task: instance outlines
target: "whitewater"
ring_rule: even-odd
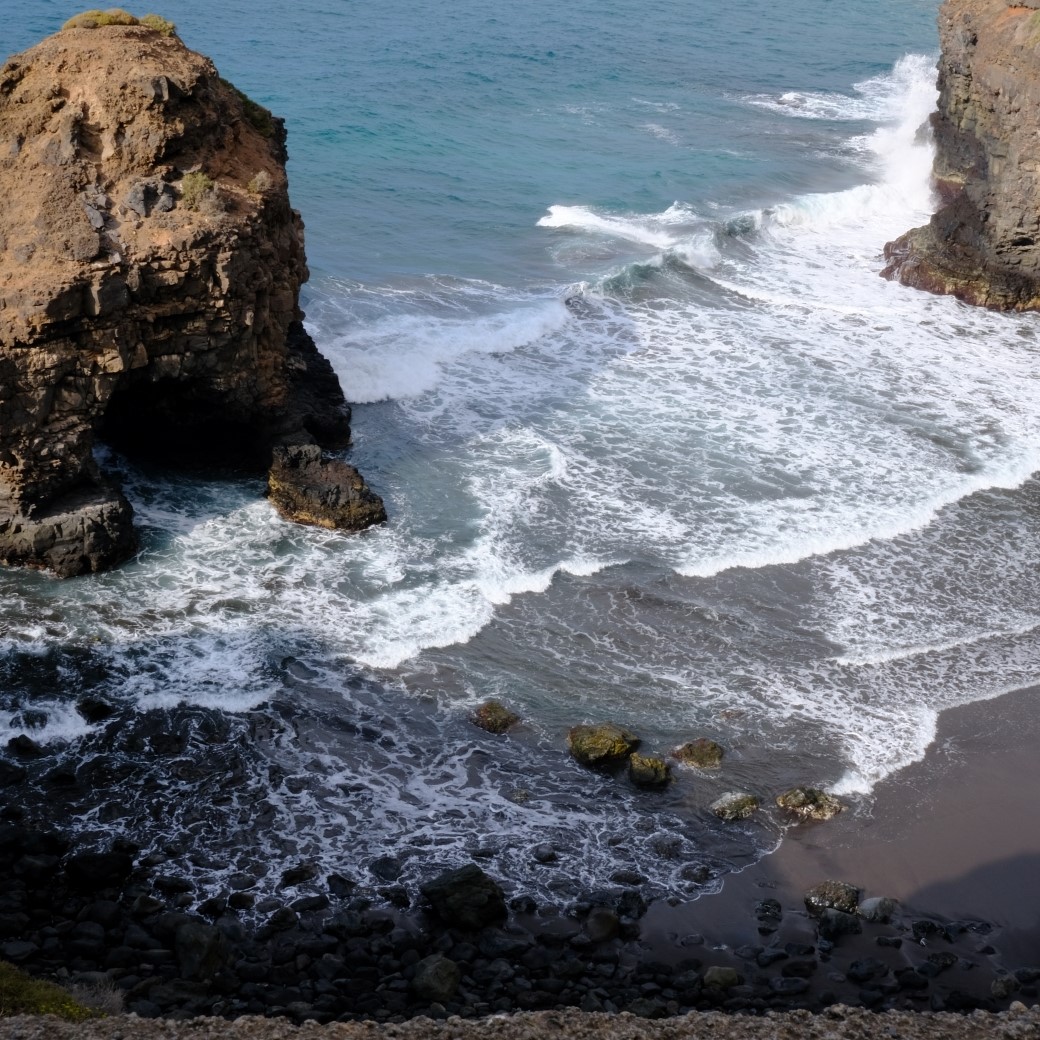
[[[358,538],[285,524],[264,501],[260,483],[144,470],[106,451],[101,462],[122,479],[143,533],[141,557],[117,572],[67,583],[22,572],[0,572],[0,740],[28,732],[65,770],[110,778],[118,799],[38,783],[40,801],[100,844],[118,827],[209,892],[244,870],[273,889],[284,867],[305,860],[379,887],[370,865],[390,854],[406,887],[441,863],[481,858],[513,889],[563,898],[636,869],[652,893],[694,896],[777,845],[784,823],[770,812],[724,827],[706,809],[722,791],[745,787],[765,799],[796,782],[826,786],[866,812],[874,785],[925,754],[941,711],[1031,685],[1040,667],[1040,615],[1030,581],[1039,560],[1040,416],[1035,318],[993,315],[883,281],[881,247],[931,214],[929,115],[936,103],[934,53],[910,52],[864,75],[794,87],[796,61],[737,86],[653,77],[629,85],[606,11],[593,59],[582,48],[576,8],[552,36],[523,48],[517,26],[475,22],[452,54],[447,31],[393,66],[402,86],[484,70],[480,96],[557,179],[532,199],[533,174],[499,155],[489,122],[444,103],[426,128],[390,96],[361,90],[384,50],[358,50],[356,106],[340,124],[316,95],[260,97],[300,112],[293,194],[308,221],[314,274],[304,302],[308,327],[356,405],[351,459],[386,500],[391,522]],[[658,753],[704,734],[728,749],[720,776],[679,772],[666,793],[645,793],[571,763],[563,740],[571,724],[601,718],[629,725]],[[509,738],[493,738],[468,723],[471,708],[490,696],[505,700],[525,721]],[[553,62],[568,54],[609,68],[594,90],[555,78]],[[672,195],[625,189],[649,154]],[[576,143],[595,140],[618,159],[578,174]],[[362,261],[337,250],[350,221],[363,228],[372,253]],[[101,696],[119,720],[88,723],[77,702]],[[678,34],[644,41],[661,62],[684,46]],[[798,52],[799,6],[777,53]],[[466,156],[472,183],[446,176],[455,156]],[[304,18],[334,30],[336,15],[307,7]],[[372,34],[406,33],[372,11]],[[345,207],[342,184],[375,182]],[[336,76],[317,49],[315,83]],[[550,864],[531,858],[541,843],[559,850]],[[722,135],[712,152],[690,126]],[[738,46],[711,17],[730,60]],[[375,175],[392,153],[395,177]],[[762,143],[733,128],[745,119]]]

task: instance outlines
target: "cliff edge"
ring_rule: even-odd
[[[65,29],[0,67],[0,562],[48,568],[64,576],[105,569],[130,556],[135,546],[131,507],[100,470],[93,451],[99,438],[130,454],[176,465],[226,466],[264,472],[275,450],[310,452],[309,489],[352,507],[330,518],[313,509],[304,519],[328,525],[361,527],[385,519],[381,503],[345,463],[326,464],[320,450],[347,446],[350,412],[335,374],[303,330],[298,291],[307,277],[302,222],[288,201],[284,124],[220,78],[213,64],[177,39],[144,25]]]
[[[1006,310],[1040,310],[1040,0],[945,0],[940,10],[939,104],[932,120],[936,149],[933,179],[942,204],[927,226],[912,230],[884,248],[889,263],[882,275],[923,290],[954,295],[968,303]]]

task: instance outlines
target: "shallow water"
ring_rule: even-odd
[[[386,499],[391,523],[357,538],[285,525],[262,500],[258,481],[212,482],[135,468],[113,456],[144,530],[142,556],[117,573],[64,583],[20,571],[0,574],[0,736],[28,732],[56,755],[33,767],[33,789],[55,818],[75,818],[94,841],[123,830],[209,893],[243,870],[269,888],[286,865],[308,859],[372,885],[371,862],[395,855],[403,882],[477,854],[515,889],[562,897],[635,869],[652,892],[691,895],[775,845],[783,823],[769,813],[723,828],[705,806],[734,787],[770,796],[798,781],[829,786],[865,808],[874,783],[924,755],[940,711],[1036,681],[1040,616],[1029,582],[1040,555],[1036,519],[1040,441],[1036,318],[992,315],[881,281],[882,244],[928,217],[931,147],[919,129],[934,105],[935,3],[740,5],[651,3],[636,20],[624,4],[433,5],[417,0],[375,4],[210,5],[184,0],[172,15],[187,43],[212,55],[222,73],[289,120],[293,196],[309,228],[308,326],[357,404],[352,459]],[[563,752],[567,727],[601,717],[631,725],[655,752],[707,734],[729,751],[718,776],[681,771],[665,794],[580,770]],[[468,710],[489,695],[508,701],[526,721],[510,738],[492,738],[467,723]],[[13,51],[58,25],[57,4],[38,0],[14,11],[4,38]],[[74,705],[87,692],[120,705],[116,722],[88,726]],[[556,845],[556,863],[535,864],[532,848]]]

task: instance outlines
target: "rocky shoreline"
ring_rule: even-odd
[[[511,898],[474,863],[429,879],[418,897],[389,883],[379,896],[336,875],[318,879],[306,865],[284,871],[279,896],[257,901],[247,886],[198,901],[188,885],[137,859],[137,849],[119,840],[104,852],[81,851],[60,834],[9,821],[0,826],[0,956],[34,975],[118,992],[127,1011],[145,1018],[268,1016],[293,1020],[403,1022],[417,1017],[474,1019],[521,1011],[577,1009],[655,1019],[713,1010],[759,1015],[792,1008],[819,1012],[838,1003],[880,1010],[999,1011],[1015,1000],[1035,1001],[1040,966],[1002,964],[991,925],[977,920],[954,921],[919,913],[837,883],[816,887],[800,905],[785,904],[766,889],[739,907],[729,936],[682,929],[660,933],[659,921],[695,919],[697,905],[648,904],[637,887],[620,884],[563,906],[538,905],[525,895]]]

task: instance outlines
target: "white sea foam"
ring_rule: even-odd
[[[361,403],[418,396],[434,388],[448,368],[475,353],[500,353],[518,349],[554,332],[570,319],[561,299],[529,305],[506,312],[459,318],[438,318],[408,314],[395,315],[364,327],[353,328],[349,334],[323,342],[352,400]]]
[[[746,97],[747,103],[795,118],[837,121],[888,121],[903,115],[907,99],[930,90],[934,92],[935,70],[934,58],[918,55],[907,55],[898,61],[891,73],[870,78],[854,85],[854,93],[786,91],[778,95],[759,94]]]
[[[676,244],[676,239],[670,234],[655,230],[643,219],[599,215],[587,207],[579,206],[551,205],[547,215],[539,219],[538,226],[550,228],[572,228],[599,233],[658,249],[667,250]]]

